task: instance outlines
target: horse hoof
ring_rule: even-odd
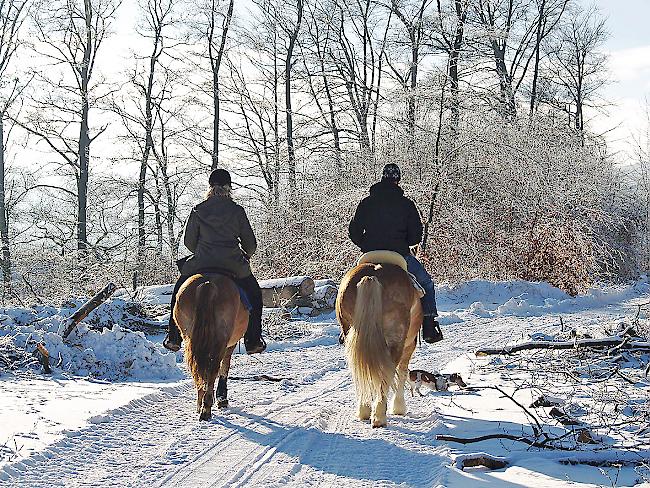
[[[201,412],[199,418],[200,421],[207,421],[211,419],[211,412],[209,411],[205,411],[205,410]]]
[[[218,408],[224,408],[228,407],[228,399],[226,398],[220,397],[222,398],[217,398],[216,401]]]

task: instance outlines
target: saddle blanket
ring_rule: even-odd
[[[239,289],[240,298],[241,302],[248,312],[252,312],[252,305],[249,298],[244,289],[237,285],[238,291]]]

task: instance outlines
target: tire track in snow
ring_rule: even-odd
[[[43,451],[18,462],[5,466],[0,471],[0,481],[9,486],[93,486],[102,482],[109,482],[111,486],[151,486],[174,470],[174,466],[183,465],[205,456],[206,449],[219,451],[229,438],[238,434],[219,422],[237,411],[216,412],[216,422],[198,423],[194,409],[195,390],[190,381],[179,386],[165,388],[93,419],[88,427],[72,432]],[[263,416],[290,409],[305,401],[305,394],[290,394],[282,397],[282,388],[275,384],[255,383],[255,391],[244,390],[244,383],[234,382],[231,388],[231,402],[240,406],[242,412],[254,411]],[[322,377],[332,373],[343,374],[331,354],[326,354],[323,361],[322,346],[318,352],[301,353],[311,361],[305,364],[304,358],[298,363],[309,366],[309,379],[314,385],[307,385],[302,389],[313,388],[315,392],[323,389]],[[268,354],[269,363],[290,363],[294,360],[285,353]],[[255,364],[241,356],[235,371],[240,374]],[[246,427],[256,421],[246,418],[240,427]],[[333,359],[334,366],[328,364]]]
[[[280,448],[303,430],[306,424],[299,424],[293,427],[288,425],[297,412],[323,399],[327,394],[340,388],[347,380],[345,371],[340,370],[327,374],[320,380],[294,394],[278,399],[272,407],[263,409],[253,408],[249,412],[242,408],[216,418],[213,422],[225,425],[234,431],[233,436],[218,446],[218,454],[214,449],[197,458],[189,465],[184,466],[173,476],[163,481],[159,486],[172,487],[184,487],[195,486],[199,483],[209,487],[243,486],[253,477],[266,477],[273,468],[268,462]],[[242,452],[246,453],[242,458]]]

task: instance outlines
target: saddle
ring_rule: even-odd
[[[365,252],[358,260],[357,265],[369,263],[372,264],[390,264],[395,265],[403,269],[408,275],[414,288],[416,289],[420,298],[424,297],[425,291],[421,285],[417,281],[416,277],[408,271],[406,259],[402,255],[396,252],[387,250],[374,250],[376,251]]]

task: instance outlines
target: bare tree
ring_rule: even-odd
[[[296,0],[296,20],[288,22],[283,28],[286,32],[288,36],[288,46],[285,59],[285,100],[286,122],[286,135],[289,167],[288,172],[289,189],[292,196],[296,194],[296,161],[293,128],[293,119],[292,96],[292,68],[294,63],[293,54],[297,39],[300,32],[303,14],[303,10],[304,4],[303,0]]]
[[[205,0],[197,4],[192,2],[187,8],[197,9],[198,15],[189,24],[189,34],[190,50],[197,50],[191,58],[195,77],[199,80],[192,85],[197,93],[202,94],[196,101],[201,112],[206,111],[210,112],[210,116],[206,118],[210,126],[210,130],[198,123],[193,135],[193,141],[211,160],[211,168],[216,169],[219,165],[221,105],[223,101],[220,77],[221,70],[227,51],[227,45],[235,4],[234,0]]]
[[[342,155],[341,126],[337,119],[337,115],[342,109],[342,101],[339,92],[340,84],[334,79],[336,74],[327,56],[332,43],[336,42],[333,26],[334,15],[329,10],[327,1],[307,5],[308,17],[305,22],[307,34],[300,44],[301,54],[306,82],[311,96],[317,108],[324,127],[331,135],[335,163],[338,173],[342,173]]]
[[[555,105],[573,115],[573,127],[582,132],[585,127],[585,108],[597,106],[598,95],[603,86],[608,83],[607,57],[601,50],[609,35],[606,26],[606,21],[594,6],[585,9],[578,7],[573,11],[571,16],[561,25],[555,43],[551,46],[550,61],[553,83],[560,88],[562,99],[554,101]]]
[[[147,189],[147,174],[151,166],[150,157],[155,149],[153,135],[156,122],[156,113],[167,90],[169,77],[163,74],[162,81],[158,79],[161,61],[164,54],[170,49],[167,31],[171,28],[176,21],[174,14],[175,0],[146,0],[140,7],[144,15],[140,35],[149,42],[150,53],[144,57],[136,55],[138,62],[129,75],[129,84],[134,90],[134,95],[113,104],[113,109],[121,118],[128,134],[127,139],[136,144],[139,162],[139,172],[137,188],[138,232],[137,260],[139,271],[143,269],[147,242],[146,221],[146,204],[145,199],[148,195],[155,203],[155,198],[151,197]],[[160,212],[158,207],[155,214],[158,224],[156,228],[161,230]]]
[[[409,53],[406,73],[401,73],[398,68],[389,62],[389,66],[407,94],[407,118],[408,132],[412,140],[415,136],[416,118],[416,92],[418,85],[418,70],[423,57],[422,48],[427,45],[424,41],[430,34],[426,32],[425,17],[429,6],[433,3],[432,0],[418,0],[414,2],[391,0],[389,7],[400,22],[407,35],[408,41],[404,43],[399,36],[397,43],[406,45]]]
[[[470,4],[469,0],[451,0],[452,8],[445,8],[440,0],[437,0],[437,14],[438,34],[431,37],[432,46],[447,54],[447,74],[449,78],[450,90],[451,130],[456,133],[458,129],[460,117],[460,101],[459,97],[460,83],[460,75],[459,66],[461,54],[465,41],[465,28]]]
[[[381,62],[385,57],[386,37],[390,24],[390,16],[385,18],[381,15],[387,11],[384,7],[368,0],[356,2],[349,2],[335,0],[330,7],[337,13],[332,22],[336,29],[336,43],[332,45],[328,53],[329,60],[335,67],[346,90],[355,124],[359,146],[362,151],[372,151],[376,122],[373,118],[373,110],[376,115],[381,79]]]
[[[118,3],[113,0],[85,0],[78,2],[55,0],[50,2],[41,2],[35,10],[34,21],[37,42],[40,50],[36,53],[48,61],[49,70],[61,69],[58,79],[51,71],[45,75],[43,70],[35,71],[35,80],[39,82],[39,90],[32,90],[29,112],[24,120],[18,121],[19,125],[37,137],[59,158],[61,166],[76,180],[76,192],[60,188],[65,193],[71,193],[76,201],[76,238],[78,250],[86,250],[88,246],[88,186],[92,143],[105,131],[106,125],[91,135],[90,112],[109,94],[101,80],[93,85],[93,77],[100,47],[108,34]]]
[[[27,0],[7,0],[0,3],[0,230],[1,252],[0,264],[3,274],[3,281],[6,289],[10,288],[11,282],[11,257],[9,231],[10,223],[5,190],[6,182],[6,140],[4,126],[7,113],[21,91],[21,86],[17,77],[10,78],[9,66],[22,40],[19,34],[24,21],[27,8]]]
[[[536,90],[539,62],[540,47],[543,41],[555,28],[563,15],[570,0],[479,0],[474,9],[476,18],[483,31],[479,39],[489,50],[499,82],[499,94],[502,110],[505,116],[511,118],[517,114],[516,94],[526,79],[531,63],[535,59],[533,81]]]
[[[546,37],[553,32],[560,21],[569,4],[570,0],[537,0],[537,6],[538,12],[535,44],[533,49],[535,57],[532,78],[529,115],[532,117],[535,110],[537,98],[537,90],[540,68],[540,62],[542,51],[542,44]]]

